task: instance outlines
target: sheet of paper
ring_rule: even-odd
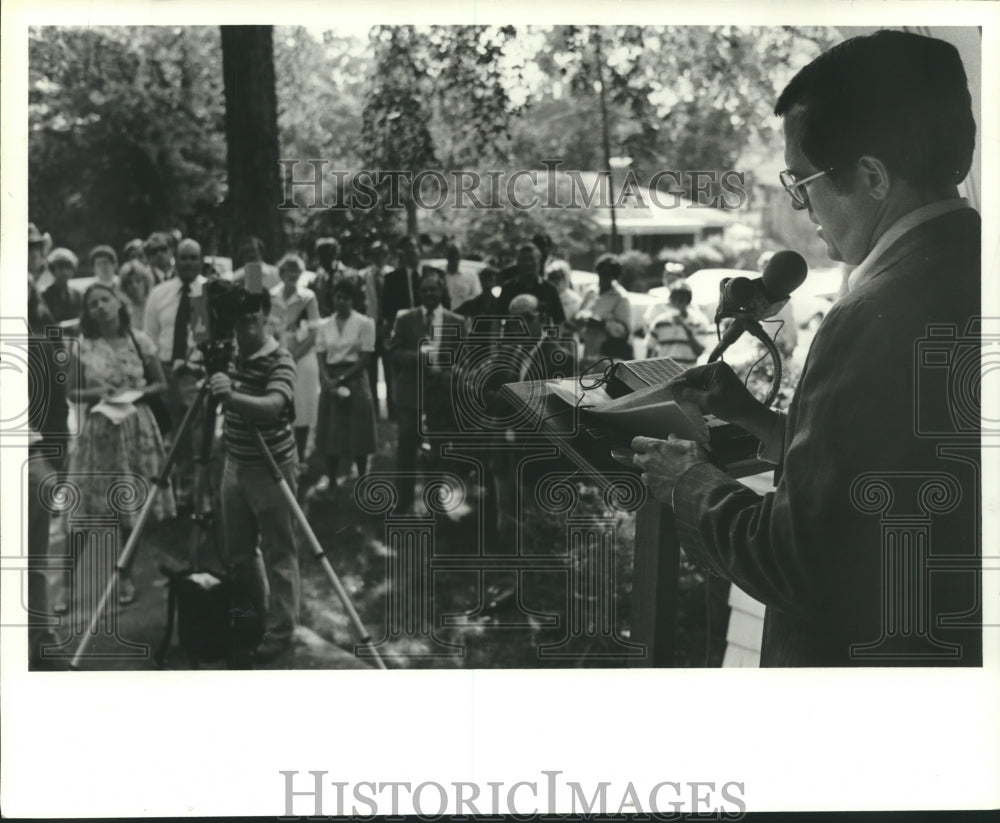
[[[104,416],[117,426],[124,420],[138,412],[137,407],[129,402],[124,404],[108,402],[107,400],[103,400],[91,408],[90,414],[100,414]]]
[[[122,391],[111,397],[103,399],[103,402],[118,405],[133,404],[143,397],[143,392],[138,389],[130,389]]]

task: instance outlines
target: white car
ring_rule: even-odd
[[[829,310],[839,293],[843,275],[838,268],[809,271],[804,283],[792,293],[790,303],[795,322],[800,328],[815,329]],[[758,278],[761,274],[757,271],[723,268],[709,268],[700,270],[688,276],[687,281],[692,290],[693,302],[710,320],[714,320],[719,294],[719,285],[724,278],[745,277],[752,279]],[[660,291],[667,291],[662,287],[650,290],[651,294]]]

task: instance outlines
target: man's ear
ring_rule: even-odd
[[[879,159],[869,155],[860,157],[857,163],[858,172],[858,178],[868,195],[876,200],[884,200],[888,195],[891,189],[891,177],[885,164]]]

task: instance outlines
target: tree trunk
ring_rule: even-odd
[[[226,109],[225,116],[227,151],[228,205],[230,249],[236,253],[241,236],[254,235],[264,242],[264,260],[273,261],[284,249],[282,213],[277,206],[282,203],[272,26],[221,26],[221,36]]]

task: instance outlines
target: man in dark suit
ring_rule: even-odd
[[[943,41],[897,31],[883,31],[844,42],[803,68],[782,92],[774,111],[784,118],[786,172],[780,176],[795,209],[807,210],[832,259],[854,266],[849,291],[830,311],[817,332],[787,416],[762,406],[727,366],[717,363],[688,370],[675,384],[681,397],[756,434],[762,441],[762,455],[783,469],[775,490],[760,497],[710,465],[702,448],[688,441],[635,438],[635,462],[656,498],[674,507],[681,544],[691,558],[733,582],[767,606],[760,663],[765,666],[982,665],[978,470],[980,426],[980,217],[957,192],[971,165],[975,130],[965,72],[956,49]],[[959,364],[962,351],[971,352],[973,366],[963,376]]]
[[[54,280],[43,294],[44,300],[53,318],[58,324],[79,318],[82,310],[82,293],[70,287],[69,282],[75,275],[78,267],[78,258],[71,250],[64,248],[55,248],[48,256],[48,266]]]
[[[413,505],[421,415],[426,417],[425,431],[449,432],[454,430],[454,419],[451,406],[451,385],[453,354],[463,334],[464,318],[445,309],[441,304],[444,287],[440,275],[430,272],[422,276],[417,291],[421,304],[416,308],[401,311],[395,319],[387,350],[394,374],[392,384],[398,429],[397,488],[399,512],[404,512]]]
[[[381,330],[383,338],[388,338],[396,318],[401,311],[411,309],[420,305],[419,291],[422,274],[434,273],[443,279],[443,272],[431,266],[422,266],[417,241],[412,236],[403,236],[397,244],[398,267],[385,275],[382,293],[381,314]],[[395,401],[391,382],[393,378],[390,368],[386,374],[387,384],[388,411],[391,419],[395,414]],[[447,309],[446,297],[444,293],[441,298]]]
[[[478,272],[481,291],[477,296],[466,301],[454,310],[467,319],[467,324],[470,330],[474,328],[476,334],[499,333],[499,309],[498,297],[493,294],[493,289],[497,285],[498,271],[490,266],[486,266]],[[479,317],[485,318],[476,323]]]
[[[317,239],[315,247],[319,263],[315,276],[308,287],[317,295],[318,306],[321,317],[328,317],[334,313],[333,292],[334,285],[346,276],[353,276],[356,272],[341,261],[341,246],[338,240],[332,237],[325,237]]]
[[[561,324],[566,319],[559,294],[555,287],[540,276],[540,253],[535,245],[528,243],[520,246],[517,252],[516,264],[501,271],[500,278],[502,287],[498,302],[500,313],[507,313],[512,299],[521,294],[530,294],[537,298],[543,322],[555,325]]]

